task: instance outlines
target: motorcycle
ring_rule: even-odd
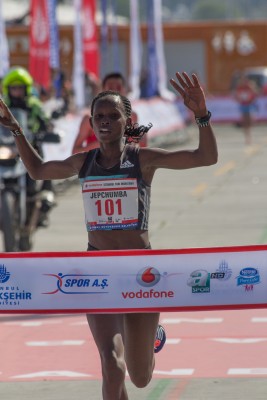
[[[29,193],[29,176],[16,147],[14,138],[8,129],[0,125],[0,228],[2,232],[3,242],[3,247],[5,252],[23,251],[28,251],[32,249],[33,243],[33,236],[38,227],[38,224],[42,202],[40,189],[43,181],[33,181],[30,196]],[[31,144],[33,141],[33,136],[27,127],[27,114],[25,110],[13,108],[11,111],[21,126],[26,137]],[[42,142],[57,143],[60,141],[60,136],[55,133],[51,132],[46,134],[34,135],[34,141],[40,146]]]

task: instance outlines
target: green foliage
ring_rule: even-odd
[[[246,19],[262,19],[267,18],[267,0],[162,0],[162,6],[169,10],[170,21],[174,22],[179,20],[179,13],[176,11],[183,5],[188,11],[189,20],[209,20],[213,19],[224,20],[245,18]],[[118,14],[129,17],[130,0],[116,0]],[[145,21],[146,19],[146,0],[139,0],[140,16],[140,20]]]
[[[117,9],[119,15],[124,16],[129,18],[130,12],[130,1],[128,0],[116,0],[115,2],[115,6]]]
[[[193,19],[198,20],[224,19],[228,18],[227,17],[227,3],[220,1],[219,2],[215,0],[201,0],[196,3],[193,7],[192,14]]]

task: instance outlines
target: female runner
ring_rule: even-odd
[[[126,143],[139,140],[150,127],[133,125],[131,119],[131,104],[129,100],[117,92],[109,91],[98,94],[92,102],[90,122],[99,142],[99,149],[75,154],[64,160],[44,162],[26,139],[18,123],[4,102],[0,99],[0,123],[9,129],[15,137],[15,141],[21,157],[31,177],[36,180],[63,179],[78,175],[81,181],[88,236],[88,250],[143,249],[150,248],[148,225],[151,185],[155,171],[159,168],[173,169],[177,170],[211,165],[217,163],[217,145],[210,122],[211,113],[207,110],[204,93],[195,74],[190,77],[185,73],[176,72],[176,79],[171,79],[170,83],[178,94],[182,96],[184,103],[194,114],[199,130],[199,144],[195,150],[168,151],[156,148],[142,148]],[[132,381],[139,388],[145,387],[151,380],[155,362],[155,352],[162,348],[165,340],[165,332],[159,324],[159,313],[93,314],[87,315],[89,325],[100,355],[103,376],[102,393],[104,400],[128,400],[125,382],[126,369]],[[114,220],[105,214],[103,187],[93,196],[84,189],[85,181],[88,186],[95,180],[104,180],[114,188],[114,208],[116,205],[115,200],[120,199],[120,218]],[[124,197],[118,197],[119,187],[122,178],[130,178],[136,190],[125,190]]]

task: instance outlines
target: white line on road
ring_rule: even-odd
[[[169,371],[154,370],[153,374],[161,375],[176,376],[188,376],[193,374],[194,373],[194,369],[173,369]]]
[[[171,324],[190,323],[209,324],[217,323],[221,323],[223,322],[223,318],[181,318],[165,318],[161,319],[161,321],[162,324]]]
[[[72,326],[80,326],[87,325],[88,327],[88,323],[87,320],[82,320],[80,321],[75,322],[69,324]]]
[[[263,342],[267,341],[267,338],[212,338],[208,340],[210,340],[219,342],[223,343],[232,344],[249,344]]]
[[[252,317],[251,320],[252,323],[266,323],[267,321],[267,317]]]
[[[84,344],[85,342],[85,340],[63,340],[61,341],[34,341],[26,342],[25,344],[28,346],[44,347],[47,346],[47,347],[52,346],[79,346]]]
[[[12,378],[15,379],[31,378],[46,377],[92,377],[92,375],[88,374],[81,373],[72,371],[38,371],[40,372],[35,372],[27,374],[13,376]]]
[[[37,321],[25,321],[21,322],[17,321],[8,322],[4,322],[4,325],[11,326],[32,327],[37,327],[49,324],[60,324],[64,321],[60,320],[47,320],[41,321],[43,320],[39,320]]]
[[[172,344],[170,345],[178,344],[182,341],[181,340],[180,338],[168,338],[170,339],[166,339],[166,344],[169,344],[167,345]]]
[[[267,368],[229,368],[227,373],[229,374],[227,375],[267,375]]]

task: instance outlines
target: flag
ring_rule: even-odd
[[[174,93],[167,89],[166,63],[164,51],[164,41],[163,37],[162,18],[162,0],[154,0],[154,26],[155,38],[156,52],[157,62],[158,72],[157,70],[158,78],[158,89],[159,95],[163,98],[169,99],[173,99],[176,97]]]
[[[1,78],[5,75],[9,68],[9,54],[8,43],[6,35],[5,24],[3,16],[2,7],[2,0],[0,0],[0,55],[1,53],[0,62],[0,78]]]
[[[155,0],[147,0],[147,15],[148,37],[147,47],[148,53],[148,61],[146,81],[146,97],[152,97],[158,95],[158,62],[156,48],[155,25],[154,1]]]
[[[111,0],[111,8],[112,21],[111,32],[112,46],[113,66],[113,70],[118,72],[121,70],[120,65],[120,60],[119,45],[118,36],[117,17],[117,13],[116,0]]]
[[[30,11],[31,18],[30,31],[30,38],[29,71],[33,78],[37,83],[45,88],[48,88],[50,84],[50,32],[48,16],[48,9],[46,0],[31,0]]]
[[[102,20],[100,32],[101,32],[101,75],[104,76],[107,72],[107,68],[109,64],[108,51],[108,34],[107,13],[107,0],[101,0],[101,4]]]
[[[99,55],[97,34],[97,30],[95,18],[96,12],[96,5],[95,0],[82,0],[83,28],[83,41],[84,63],[84,67],[85,71],[89,73],[94,73],[98,78],[99,74]]]
[[[59,41],[59,37],[57,20],[56,15],[56,0],[47,0],[48,12],[48,16],[50,31],[50,66],[53,71],[52,78],[52,83],[55,90],[55,94],[56,98],[61,98],[62,94],[63,81],[62,72],[60,69]]]
[[[140,90],[141,68],[142,59],[141,42],[140,26],[139,17],[139,0],[130,0],[130,79],[129,77],[130,85],[130,92],[129,97],[132,99],[138,99],[140,96]]]
[[[58,69],[60,68],[59,45],[59,40],[58,27],[56,15],[56,0],[47,0],[48,12],[48,18],[50,30],[50,64],[51,68]]]
[[[82,21],[81,17],[82,5],[81,0],[75,0],[74,3],[76,18],[75,16],[74,37],[74,55],[73,66],[74,64],[73,71],[73,85],[75,97],[75,103],[77,108],[82,108],[85,104],[85,93],[84,86],[85,82],[84,75],[84,62],[83,51],[82,28]]]

